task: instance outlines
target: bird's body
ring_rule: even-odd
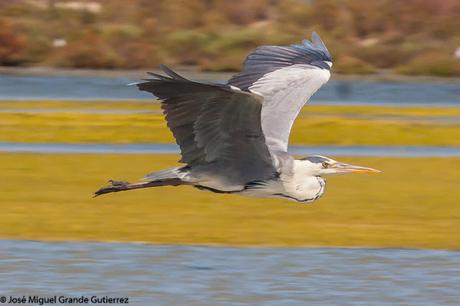
[[[322,175],[350,172],[376,172],[374,169],[343,164],[322,156],[313,156],[302,159],[296,159],[288,153],[288,143],[291,128],[302,107],[319,88],[329,80],[332,60],[328,50],[317,34],[313,32],[312,41],[286,47],[276,46],[263,46],[254,50],[245,61],[243,71],[231,78],[226,85],[194,82],[184,78],[165,66],[161,66],[167,76],[151,73],[153,78],[137,84],[140,90],[150,92],[160,99],[167,122],[181,150],[181,162],[187,165],[148,174],[141,183],[112,182],[112,184],[97,191],[96,195],[113,192],[149,187],[171,185],[191,185],[203,190],[260,197],[277,197],[307,203],[314,201],[324,193],[325,183]]]

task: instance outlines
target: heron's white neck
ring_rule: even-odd
[[[283,193],[301,202],[310,202],[316,200],[324,193],[325,183],[324,179],[314,174],[314,171],[312,167],[314,164],[307,161],[294,160],[293,168],[291,174],[285,174],[280,177],[284,191]]]

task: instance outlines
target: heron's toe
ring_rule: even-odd
[[[120,181],[112,180],[107,181],[112,185],[110,186],[125,186],[129,185],[129,182],[125,181]]]

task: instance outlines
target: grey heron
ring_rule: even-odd
[[[354,172],[380,172],[375,169],[347,164],[319,155],[296,159],[288,153],[288,144],[291,128],[302,107],[319,88],[329,80],[332,63],[332,57],[319,35],[313,32],[311,41],[305,40],[300,44],[285,46],[261,46],[252,51],[244,61],[243,70],[234,76],[225,84],[204,83],[188,80],[165,66],[160,66],[165,74],[149,73],[153,77],[136,84],[140,90],[151,93],[159,99],[169,128],[172,132],[181,151],[181,161],[184,165],[148,174],[141,182],[108,181],[112,184],[96,191],[95,196],[103,194],[149,187],[190,185],[200,189],[220,193],[265,197],[278,197],[304,203],[313,202],[323,195],[325,187],[324,176]]]

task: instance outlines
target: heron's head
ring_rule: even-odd
[[[310,175],[314,176],[333,175],[351,173],[378,173],[382,171],[371,168],[365,167],[339,162],[330,158],[322,156],[316,155],[312,156],[306,157],[300,160],[301,164],[301,168]]]

